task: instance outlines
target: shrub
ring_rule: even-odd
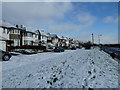
[[[91,49],[92,44],[91,43],[90,41],[85,43],[84,42],[83,47],[85,47],[85,49]]]

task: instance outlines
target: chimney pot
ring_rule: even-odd
[[[15,26],[18,28],[18,25]]]

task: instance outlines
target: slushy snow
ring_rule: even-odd
[[[66,50],[65,52],[59,53],[55,53],[51,52],[35,54],[31,55],[22,55],[14,56],[9,60],[11,61],[2,62],[2,87],[5,88],[118,88],[118,62],[110,57],[111,56],[104,52],[99,50],[100,49],[94,48],[96,49],[86,50],[82,49],[72,50]]]

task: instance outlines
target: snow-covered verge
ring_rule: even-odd
[[[31,55],[25,55],[13,56],[10,61],[6,62],[2,62],[2,70],[3,68],[2,77],[2,87],[5,88],[118,88],[118,62],[112,59],[109,55],[102,51],[97,50],[99,49],[94,49],[88,50],[81,49],[77,50],[69,50],[62,53],[43,53]]]

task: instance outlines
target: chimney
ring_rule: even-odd
[[[21,28],[23,28],[23,25],[21,25]]]
[[[15,26],[18,28],[18,25]]]

